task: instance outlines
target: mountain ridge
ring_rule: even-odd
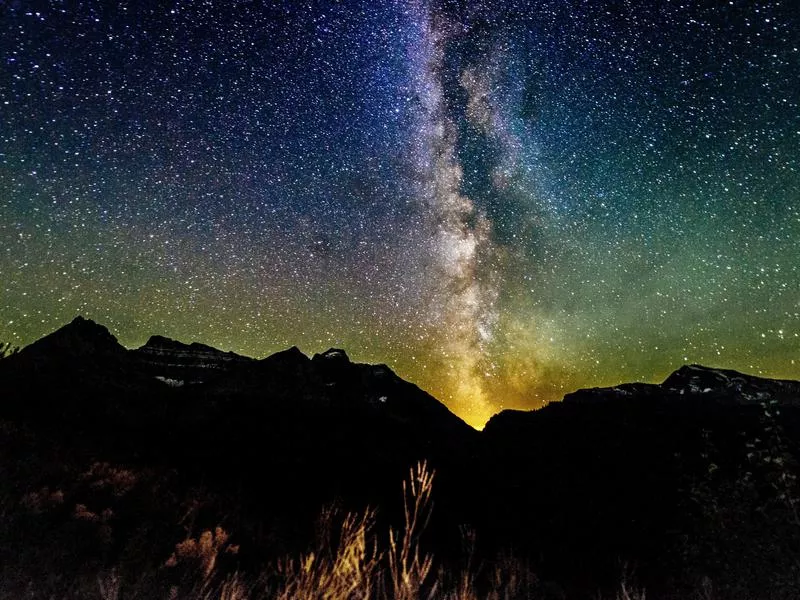
[[[91,405],[101,413],[118,412],[125,416],[138,409],[143,392],[154,402],[180,404],[189,393],[197,397],[197,410],[234,411],[244,406],[259,413],[326,407],[325,410],[362,411],[373,416],[411,424],[419,431],[442,429],[460,431],[459,436],[472,429],[440,402],[413,384],[402,379],[384,364],[372,365],[352,362],[344,350],[335,348],[308,357],[295,346],[258,360],[196,342],[188,344],[158,335],[152,335],[145,345],[131,349],[124,348],[106,327],[79,315],[69,323],[29,345],[0,363],[0,375],[24,392],[40,389],[35,395],[40,398],[50,395],[76,399],[59,403],[60,418],[69,419],[69,405]],[[113,409],[102,405],[106,396]],[[38,404],[34,400],[28,408],[32,411]]]
[[[70,322],[21,349],[18,354],[25,358],[36,352],[63,352],[73,360],[103,357],[120,360],[124,353],[133,358],[144,371],[168,385],[183,385],[188,377],[189,383],[203,383],[209,379],[209,372],[216,375],[229,372],[238,366],[289,362],[298,365],[307,361],[325,371],[368,363],[353,363],[343,348],[333,348],[308,356],[296,346],[279,351],[259,359],[224,350],[196,341],[186,343],[157,334],[151,335],[146,343],[139,347],[127,348],[102,324],[78,315]],[[800,402],[800,381],[755,376],[730,369],[693,364],[686,364],[677,368],[660,383],[631,382],[611,386],[582,388],[565,394],[562,399],[552,401],[573,404],[604,402],[625,397],[664,394],[694,395],[709,394],[719,399],[721,393],[731,393],[724,397],[730,402],[757,403],[766,398],[775,398],[782,402]],[[522,414],[542,410],[545,406],[529,409],[505,409],[497,412],[487,421],[486,426],[501,413]],[[396,375],[387,364],[367,364],[375,369],[385,369]]]

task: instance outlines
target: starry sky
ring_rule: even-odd
[[[683,363],[693,362],[800,380],[800,12],[791,1],[390,0],[306,1],[0,0],[0,340],[24,346],[81,314],[104,324],[128,347],[140,346],[154,333],[260,357],[296,344],[308,354],[342,346],[355,361],[387,363],[477,427],[502,408],[534,408],[580,387],[660,380]]]

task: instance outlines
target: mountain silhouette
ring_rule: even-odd
[[[112,453],[118,459],[135,458],[174,464],[227,477],[271,464],[287,478],[304,480],[311,498],[367,487],[362,482],[384,480],[393,486],[409,463],[426,458],[446,459],[475,444],[479,434],[419,387],[400,379],[387,365],[354,364],[343,350],[333,349],[309,358],[294,347],[258,361],[197,343],[187,344],[154,335],[143,347],[127,351],[104,327],[79,316],[69,324],[0,362],[0,380],[5,391],[0,414],[79,434],[80,443],[89,449]],[[213,442],[202,443],[203,436],[213,437]]]
[[[788,570],[797,555],[779,547],[800,542],[800,522],[775,535],[778,522],[794,523],[794,503],[800,496],[796,481],[800,418],[800,383],[756,377],[729,370],[689,365],[677,369],[660,384],[631,383],[612,387],[579,390],[536,411],[504,411],[492,417],[483,431],[482,468],[487,478],[483,529],[503,540],[513,539],[516,547],[538,551],[544,544],[561,578],[575,577],[574,561],[578,556],[588,565],[587,580],[599,580],[623,557],[638,556],[639,575],[667,589],[680,589],[680,583],[664,574],[693,569],[706,561],[723,578],[747,577],[754,597],[765,597],[774,568],[767,566],[770,560]]]
[[[395,501],[398,482],[413,462],[426,459],[437,471],[436,514],[429,537],[443,558],[459,553],[461,526],[467,524],[479,533],[481,557],[509,550],[534,560],[538,574],[560,583],[568,598],[613,588],[623,564],[633,564],[652,598],[669,589],[685,596],[711,576],[721,597],[791,597],[800,580],[794,565],[800,564],[800,489],[797,485],[800,432],[800,382],[768,379],[701,365],[681,366],[660,384],[635,383],[577,391],[536,411],[502,410],[478,433],[431,396],[385,366],[354,363],[342,348],[308,356],[294,347],[259,360],[155,335],[141,348],[126,350],[104,326],[81,317],[0,361],[0,431],[25,431],[5,454],[10,473],[27,473],[27,463],[38,460],[36,472],[52,472],[56,460],[77,469],[88,460],[118,465],[157,477],[148,500],[113,509],[127,515],[128,528],[144,521],[148,531],[172,531],[154,523],[177,522],[181,499],[205,490],[208,523],[229,514],[253,565],[271,553],[291,550],[310,530],[319,506],[335,500],[349,507],[380,506],[387,521],[403,515]],[[20,495],[20,487],[41,486],[39,474],[9,477],[4,493]],[[151,533],[149,544],[167,544],[157,534]],[[27,536],[23,518],[19,536]]]

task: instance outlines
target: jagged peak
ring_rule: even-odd
[[[272,354],[259,361],[265,363],[276,363],[293,362],[304,363],[310,360],[296,345],[289,348]]]
[[[184,350],[190,350],[188,349],[219,352],[224,352],[211,346],[196,342],[189,344],[160,335],[152,335],[147,342],[142,348]]]
[[[345,350],[337,348],[331,348],[320,354],[315,354],[312,360],[332,360],[350,363],[351,362]]]
[[[158,348],[173,347],[177,346],[182,347],[187,346],[181,342],[172,339],[164,336],[158,335],[152,335],[144,345],[142,348]]]
[[[769,398],[782,402],[797,403],[800,399],[800,381],[776,379],[752,375],[729,369],[713,368],[695,364],[690,364],[682,367],[670,375],[660,387],[683,394],[687,393],[707,393],[728,394],[738,402],[759,402]]]
[[[78,315],[72,321],[21,350],[20,354],[30,354],[43,351],[58,351],[75,357],[91,355],[102,353],[115,353],[124,352],[124,348],[119,343],[116,337],[104,326],[82,316]]]
[[[701,383],[709,385],[714,384],[717,386],[725,386],[729,385],[731,381],[736,380],[759,379],[755,377],[732,370],[709,367],[698,364],[688,364],[682,366],[667,377],[661,385],[667,388],[681,388],[691,384],[696,386]]]
[[[278,355],[282,356],[302,358],[308,360],[310,358],[305,354],[296,346],[292,346],[292,347],[274,354],[273,357]]]
[[[104,326],[90,319],[85,318],[79,314],[69,323],[52,333],[51,336],[75,336],[88,339],[90,338],[101,339],[107,341],[112,341],[116,344],[118,343],[117,338]]]
[[[193,342],[189,344],[167,337],[159,335],[153,335],[148,339],[147,343],[134,351],[148,353],[165,351],[172,352],[206,353],[211,354],[228,355],[232,357],[238,357],[243,359],[248,358],[230,351],[224,351],[209,345],[197,342]]]
[[[81,315],[77,315],[71,322],[63,326],[55,332],[67,330],[78,330],[88,332],[96,332],[100,334],[113,336],[106,327],[98,323],[91,319],[87,319]]]

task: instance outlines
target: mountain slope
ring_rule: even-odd
[[[699,571],[728,582],[744,578],[755,597],[763,597],[776,568],[788,570],[799,555],[780,546],[800,543],[800,521],[794,524],[794,505],[800,498],[796,482],[800,435],[800,383],[765,379],[730,371],[691,365],[678,369],[661,384],[625,384],[615,387],[580,390],[535,412],[505,411],[492,418],[484,429],[483,467],[487,508],[481,528],[516,547],[549,554],[557,578],[576,577],[576,564],[587,581],[600,581],[604,574],[619,572],[620,563],[635,561],[639,576],[668,589],[681,587],[673,574]]]
[[[371,470],[394,484],[411,462],[424,458],[447,460],[476,443],[478,434],[431,396],[395,375],[386,365],[353,364],[343,350],[332,349],[309,359],[295,347],[258,361],[197,343],[186,344],[155,335],[141,348],[126,351],[104,327],[80,317],[0,363],[0,379],[5,391],[0,414],[81,434],[81,442],[101,452],[113,450],[119,458],[131,457],[185,466],[223,476],[242,475],[267,466],[294,480],[300,479],[327,491],[356,486]]]

